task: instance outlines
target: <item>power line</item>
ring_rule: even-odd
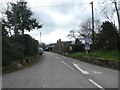
[[[90,4],[88,3],[81,3],[77,4],[59,4],[46,6],[36,6],[39,7],[52,7],[65,6],[70,6],[77,5],[81,5]]]
[[[72,22],[68,25],[66,26],[68,27],[75,22],[77,18],[81,16],[87,9],[90,5],[90,3],[83,3],[85,4],[89,4],[86,8],[81,11],[79,15],[77,15],[75,19],[72,21],[74,22]],[[80,5],[80,4],[65,4],[68,5]],[[64,6],[62,5],[55,5],[58,6]],[[81,4],[81,6],[82,5],[84,4]],[[48,5],[48,7],[49,7],[49,6]]]
[[[72,22],[68,25],[66,26],[68,27],[72,24],[73,24],[74,21],[76,21],[76,19],[82,15],[87,9],[89,6],[89,5],[84,9],[83,9],[79,15],[77,15],[73,22]],[[89,2],[89,4],[90,4],[90,3]]]

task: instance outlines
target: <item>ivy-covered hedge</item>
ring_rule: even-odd
[[[4,67],[10,65],[12,61],[17,61],[17,60],[21,61],[22,59],[26,57],[30,57],[36,55],[38,51],[38,41],[34,39],[29,35],[25,34],[21,35],[16,35],[9,37],[8,36],[2,37],[2,66]]]

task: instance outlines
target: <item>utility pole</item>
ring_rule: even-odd
[[[118,20],[119,30],[119,35],[120,33],[120,18],[117,6],[117,4],[116,0],[114,0],[113,4],[114,3],[115,4],[115,8],[117,13]]]
[[[94,48],[94,13],[93,6],[93,2],[89,3],[91,4],[92,10],[92,45],[93,43],[92,48],[93,50]]]
[[[40,44],[41,42],[41,31],[40,33]]]
[[[10,5],[9,7],[10,2],[8,2],[7,5],[7,9],[9,12],[9,9]],[[10,28],[12,27],[9,27],[9,29],[10,37],[12,35],[11,32]],[[7,19],[9,20],[8,16]]]

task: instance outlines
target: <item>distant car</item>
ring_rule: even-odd
[[[41,56],[43,53],[43,49],[42,48],[38,48],[38,52]]]

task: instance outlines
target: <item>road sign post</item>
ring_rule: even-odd
[[[88,54],[88,50],[90,50],[90,43],[85,43],[85,46],[86,54]]]
[[[69,46],[69,50],[72,51],[72,46]]]
[[[90,49],[90,43],[91,39],[88,37],[86,37],[85,40],[85,46],[86,54],[88,54],[88,52]]]

